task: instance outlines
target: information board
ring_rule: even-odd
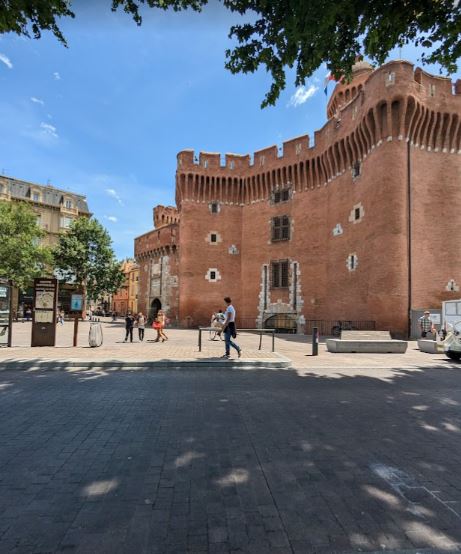
[[[71,308],[70,308],[72,312],[81,312],[83,308],[83,296],[84,295],[75,293],[71,295]]]
[[[12,313],[11,309],[12,297],[11,291],[12,291],[11,283],[7,279],[0,278],[0,346],[11,346],[12,318]]]
[[[53,278],[38,278],[34,280],[34,298],[31,346],[55,346],[56,332],[57,290],[57,280]]]

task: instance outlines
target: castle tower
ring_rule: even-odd
[[[352,81],[348,83],[341,81],[337,83],[327,105],[327,117],[330,119],[337,113],[340,108],[346,105],[356,97],[362,90],[365,83],[373,69],[369,63],[365,61],[359,61],[354,64],[352,68]]]
[[[273,326],[308,332],[313,321],[374,321],[378,329],[390,329],[397,337],[408,334],[410,314],[421,308],[438,308],[443,300],[458,296],[461,279],[461,260],[457,241],[449,238],[461,235],[461,195],[459,191],[461,168],[461,86],[445,78],[433,76],[400,59],[374,70],[363,61],[355,65],[351,84],[338,83],[328,105],[328,122],[316,133],[313,147],[306,135],[285,142],[282,148],[272,146],[248,155],[201,153],[186,150],[179,153],[176,180],[176,201],[180,213],[179,304],[179,323],[194,325],[208,323],[211,313],[222,306],[222,298],[230,294],[237,308],[240,327]]]

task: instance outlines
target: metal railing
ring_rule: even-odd
[[[262,337],[264,333],[272,334],[272,352],[276,351],[275,350],[275,329],[260,329],[250,328],[240,329],[240,328],[236,330],[239,332],[248,332],[252,333],[259,334],[259,345],[258,350],[262,350]],[[202,350],[202,331],[211,332],[215,332],[217,328],[213,327],[199,327],[198,330],[199,331],[198,338],[198,349],[200,353]]]
[[[341,331],[350,330],[360,330],[367,331],[376,330],[376,322],[369,320],[306,320],[305,325],[305,334],[311,334],[314,327],[317,327],[320,335],[327,336],[340,336]]]

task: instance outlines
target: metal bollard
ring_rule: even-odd
[[[312,356],[318,356],[318,350],[319,338],[318,327],[313,327],[312,334]]]

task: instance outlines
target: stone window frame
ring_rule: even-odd
[[[289,279],[290,263],[288,259],[284,259],[282,260],[272,260],[270,263],[270,285],[271,289],[289,289]]]
[[[334,237],[342,235],[344,232],[342,225],[339,223],[338,222],[332,230],[332,233]]]
[[[385,73],[385,86],[390,86],[395,84],[395,73],[394,71],[390,71]]]
[[[219,214],[221,207],[220,202],[216,201],[213,201],[209,203],[209,209],[210,213],[214,215]]]
[[[354,180],[358,179],[362,174],[362,164],[361,160],[355,160],[353,163],[351,168],[352,178]]]
[[[208,268],[206,275],[205,273],[205,278],[208,282],[213,283],[215,283],[221,280],[221,275],[218,269],[219,268],[214,267],[212,268]]]
[[[286,215],[282,215],[271,218],[271,241],[274,242],[286,241],[291,239],[291,220],[290,216]]]
[[[364,208],[361,202],[359,202],[353,206],[350,212],[349,218],[349,222],[353,224],[359,223],[363,220],[365,213],[365,212]]]
[[[346,265],[347,269],[351,272],[356,271],[356,270],[358,266],[358,258],[357,254],[354,252],[349,254],[346,260]]]
[[[275,204],[287,202],[291,200],[292,198],[292,191],[291,187],[287,186],[287,187],[280,188],[273,191],[272,190],[271,200],[273,204]]]

